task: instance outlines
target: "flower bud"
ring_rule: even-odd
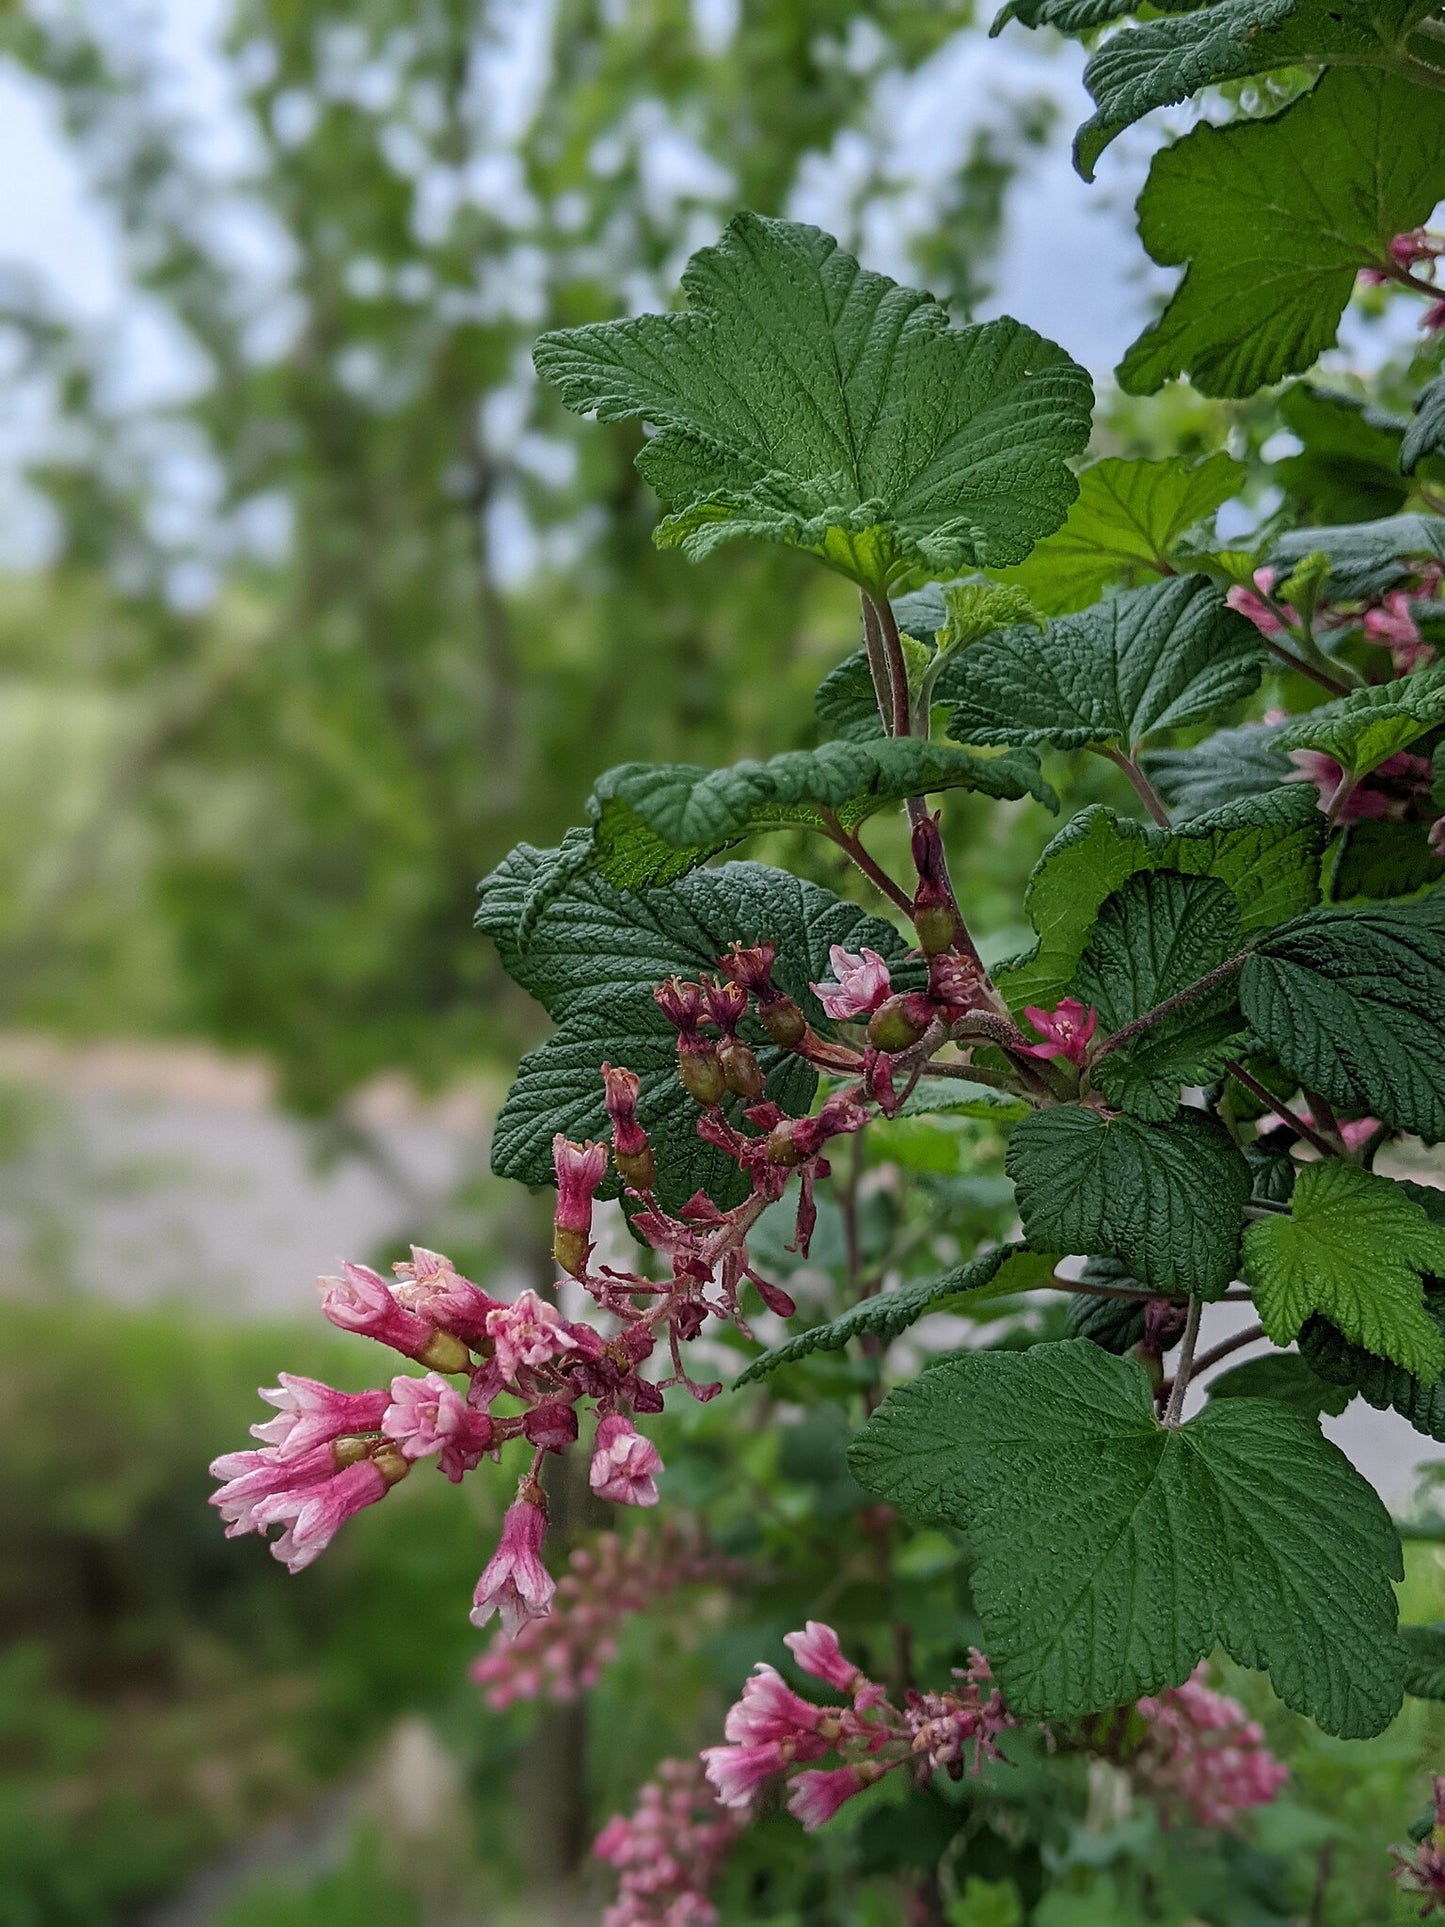
[[[764,1089],[764,1076],[753,1052],[746,1044],[729,1037],[720,1045],[718,1053],[728,1090],[741,1097],[750,1101],[760,1097]]]
[[[523,1417],[523,1434],[532,1445],[556,1452],[564,1452],[578,1437],[578,1419],[573,1405],[560,1401],[548,1401],[535,1407]]]
[[[954,939],[956,923],[939,826],[939,817],[924,816],[913,829],[912,852],[919,881],[913,904],[913,918],[921,949],[930,957],[949,949]]]
[[[759,1018],[771,1041],[781,1049],[795,1049],[804,1039],[807,1029],[806,1019],[796,1003],[784,994],[779,993],[759,1006]]]

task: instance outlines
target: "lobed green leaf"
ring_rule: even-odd
[[[1393,681],[1362,688],[1297,717],[1278,731],[1273,745],[1282,752],[1298,749],[1320,751],[1332,757],[1350,777],[1361,778],[1393,755],[1409,747],[1445,721],[1445,668],[1428,666]]]

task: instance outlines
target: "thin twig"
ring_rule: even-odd
[[[1337,1158],[1340,1154],[1339,1148],[1332,1144],[1309,1123],[1286,1105],[1255,1078],[1235,1059],[1226,1060],[1224,1069],[1282,1121],[1286,1123],[1324,1156]]]
[[[1264,637],[1265,646],[1282,664],[1302,674],[1334,696],[1342,696],[1351,693],[1352,685],[1310,662],[1272,637]]]
[[[1236,1351],[1266,1336],[1262,1325],[1256,1324],[1225,1339],[1194,1360],[1190,1377],[1195,1378]],[[1174,1382],[1169,1380],[1162,1389],[1172,1394]]]
[[[836,844],[888,900],[911,920],[913,907],[912,901],[904,890],[876,861],[855,834],[844,829],[832,810],[821,811],[825,835]]]
[[[1195,1349],[1198,1337],[1202,1310],[1202,1299],[1191,1296],[1174,1379],[1162,1422],[1167,1429],[1177,1429],[1181,1423],[1185,1396],[1192,1376]]]
[[[1242,969],[1252,952],[1243,951],[1215,968],[1203,977],[1128,1023],[1104,1039],[1092,1055],[1091,1066],[1098,1063],[1101,1059],[1226,981]]]

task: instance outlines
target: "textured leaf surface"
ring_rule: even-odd
[[[1401,451],[1401,467],[1407,475],[1413,473],[1421,460],[1432,455],[1445,457],[1445,373],[1435,377],[1421,393],[1416,403],[1414,420],[1405,438]]]
[[[1218,879],[1160,871],[1137,873],[1103,903],[1081,959],[1070,993],[1099,1012],[1099,1036],[1111,1034],[1195,984],[1213,969],[1240,954],[1245,938],[1233,892]],[[1214,1082],[1244,1027],[1232,978],[1103,1057],[1091,1075],[1112,1105],[1160,1122],[1172,1118],[1179,1105],[1181,1085]]]
[[[1081,172],[1090,179],[1099,155],[1120,132],[1153,109],[1187,99],[1204,87],[1302,63],[1344,62],[1399,70],[1409,32],[1435,7],[1437,0],[1282,0],[1215,0],[1215,4],[1177,17],[1147,22],[1106,42],[1086,67],[1085,82],[1098,110],[1077,136],[1076,156]]]
[[[1221,1122],[1210,1113],[1182,1109],[1167,1123],[1146,1124],[1132,1117],[1107,1118],[1083,1106],[1059,1106],[1036,1112],[1016,1126],[1006,1155],[1006,1171],[1014,1179],[1025,1237],[1036,1250],[1116,1256],[1142,1284],[1159,1293],[1219,1298],[1238,1273],[1242,1208],[1250,1196],[1249,1168]]]
[[[1431,1224],[1420,1206],[1392,1180],[1334,1160],[1306,1166],[1298,1175],[1288,1216],[1270,1217],[1247,1226],[1244,1242],[1245,1275],[1267,1334],[1279,1346],[1294,1342],[1310,1315],[1322,1314],[1349,1339],[1426,1380],[1437,1377],[1445,1360],[1445,1340],[1425,1309],[1421,1273],[1445,1274],[1445,1232]]]
[[[962,742],[1053,746],[1064,749],[1098,746],[1129,751],[1159,730],[1211,719],[1220,708],[1243,699],[1258,687],[1264,657],[1257,631],[1246,619],[1227,607],[1222,594],[1206,576],[1176,576],[1118,595],[1082,613],[1051,620],[1043,630],[1020,626],[974,644],[961,663],[964,692],[950,719],[949,733]]]
[[[1189,749],[1151,751],[1142,759],[1145,773],[1167,806],[1188,818],[1223,808],[1245,797],[1265,794],[1298,776],[1296,770],[1277,743],[1280,724],[1249,723],[1217,732]]]
[[[1445,1443],[1445,1383],[1441,1379],[1421,1380],[1410,1372],[1353,1344],[1323,1317],[1315,1317],[1306,1324],[1300,1336],[1300,1352],[1320,1376],[1362,1398],[1378,1410],[1395,1410],[1424,1435]],[[1445,1341],[1445,1291],[1436,1290],[1425,1293],[1425,1309]]]
[[[641,417],[658,430],[637,459],[640,470],[671,510],[657,537],[698,559],[728,540],[749,536],[809,549],[875,593],[915,571],[937,580],[976,564],[1012,564],[1063,520],[1077,487],[1065,460],[1087,443],[1092,393],[1087,375],[1059,347],[1008,319],[956,332],[933,299],[867,271],[815,228],[740,213],[717,244],[692,257],[683,279],[689,312],[646,316],[542,336],[535,363],[569,407],[608,422]]]
[[[676,1080],[675,1034],[652,1002],[652,987],[673,974],[691,978],[713,967],[730,942],[774,941],[779,949],[774,978],[818,1024],[827,1020],[808,984],[826,975],[830,945],[875,948],[898,969],[905,947],[893,928],[816,886],[762,865],[739,863],[696,873],[665,893],[626,897],[591,875],[576,876],[542,911],[526,947],[517,938],[528,896],[550,854],[522,845],[484,882],[477,921],[496,943],[507,972],[545,1007],[558,1026],[551,1039],[524,1058],[492,1135],[492,1166],[499,1175],[535,1185],[552,1183],[551,1139],[559,1129],[574,1139],[604,1139],[608,1130],[600,1077],[602,1060],[628,1065],[642,1080],[639,1117],[654,1138],[660,1196],[675,1209],[700,1185],[725,1203],[742,1194],[737,1168],[695,1136],[698,1111]],[[817,1086],[812,1068],[765,1045],[759,1033],[756,1043],[772,1097],[791,1113],[805,1112]]]
[[[1400,1627],[1400,1635],[1408,1655],[1404,1691],[1411,1696],[1438,1701],[1445,1700],[1445,1621],[1428,1625]]]
[[[899,1115],[904,1118],[918,1116],[960,1116],[1001,1122],[1016,1121],[1029,1114],[1033,1107],[1027,1101],[995,1088],[963,1079],[924,1076],[900,1108]]]
[[[1039,611],[1062,615],[1084,609],[1113,583],[1133,584],[1157,575],[1174,573],[1181,540],[1192,530],[1210,520],[1223,503],[1239,492],[1247,475],[1243,465],[1222,451],[1199,461],[1179,456],[1153,461],[1111,457],[1095,463],[1079,474],[1080,492],[1063,527],[1037,546],[1029,558],[1003,578],[1024,588]]]
[[[905,738],[827,744],[814,751],[788,751],[765,762],[750,761],[715,771],[692,765],[626,764],[600,777],[588,806],[593,822],[593,862],[605,880],[620,890],[638,890],[672,882],[722,850],[765,830],[789,827],[823,829],[830,813],[850,832],[880,809],[929,792],[961,788],[1012,800],[1031,794],[1056,810],[1058,801],[1029,750],[980,757],[956,746]]]
[[[1388,264],[1391,237],[1426,221],[1445,191],[1445,97],[1385,73],[1343,68],[1327,72],[1314,90],[1269,119],[1200,126],[1155,157],[1139,206],[1140,234],[1149,253],[1160,265],[1189,265],[1163,316],[1130,349],[1119,369],[1120,383],[1130,393],[1152,393],[1173,376],[1185,374],[1208,396],[1240,396],[1311,365],[1335,340],[1338,323],[1362,267]]]
[[[1353,691],[1296,719],[1280,730],[1274,741],[1279,750],[1309,749],[1326,752],[1349,774],[1359,778],[1445,721],[1445,667],[1425,667],[1397,680]]]
[[[1378,1496],[1310,1420],[1272,1400],[1224,1399],[1174,1432],[1155,1423],[1150,1383],[1139,1365],[1076,1340],[950,1360],[888,1396],[849,1452],[859,1482],[919,1521],[945,1521],[966,1530],[974,1557],[973,1592],[992,1666],[1012,1707],[1027,1717],[1064,1719],[1112,1707],[1180,1681],[1219,1643],[1244,1666],[1267,1670],[1280,1699],[1333,1733],[1358,1738],[1382,1730],[1399,1708],[1405,1666],[1390,1578],[1402,1572],[1398,1537]]]
[[[1081,811],[1049,844],[1030,878],[1024,908],[1040,939],[1032,955],[994,974],[1015,1012],[1030,1003],[1052,1007],[1066,991],[1102,902],[1135,872],[1162,869],[1217,877],[1232,890],[1245,931],[1256,931],[1295,916],[1318,901],[1320,860],[1328,831],[1311,788],[1295,786],[1237,804],[1174,831],[1161,831],[1097,806]]]
[[[840,1351],[852,1340],[868,1333],[889,1344],[924,1316],[940,1310],[967,1310],[967,1303],[1001,1297],[1049,1283],[1056,1260],[1015,1243],[1002,1245],[939,1277],[863,1300],[835,1319],[798,1334],[754,1360],[735,1382],[735,1390],[818,1351]]]
[[[1286,573],[1314,551],[1329,555],[1332,567],[1326,591],[1331,600],[1373,599],[1411,573],[1419,562],[1445,562],[1445,517],[1410,512],[1373,522],[1297,530],[1279,539],[1270,552],[1269,563]]]
[[[1325,1413],[1338,1417],[1349,1405],[1351,1394],[1344,1388],[1321,1379],[1299,1353],[1274,1353],[1245,1362],[1209,1380],[1208,1395],[1211,1400],[1235,1397],[1271,1399],[1314,1419]]]
[[[1242,1008],[1259,1038],[1303,1085],[1322,1094],[1346,1116],[1372,1115],[1435,1143],[1445,1134],[1445,900],[1437,891],[1414,903],[1314,911],[1264,937],[1239,979]]]

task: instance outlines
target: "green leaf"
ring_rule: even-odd
[[[1083,1338],[1116,1355],[1123,1355],[1143,1338],[1146,1326],[1146,1304],[1144,1300],[1100,1297],[1078,1294],[1071,1297],[1066,1311],[1066,1328],[1069,1336]],[[1137,1287],[1137,1282],[1118,1261],[1110,1259],[1091,1259],[1084,1269],[1083,1277],[1094,1283]]]
[[[1189,265],[1164,314],[1129,350],[1117,374],[1129,393],[1149,394],[1183,373],[1207,396],[1241,396],[1313,364],[1331,344],[1361,268],[1388,265],[1391,237],[1426,220],[1445,191],[1445,97],[1381,72],[1339,68],[1326,73],[1314,90],[1269,119],[1200,126],[1155,157],[1139,206],[1140,234],[1151,257],[1162,265]]]
[[[1415,417],[1401,448],[1400,467],[1407,474],[1413,474],[1422,459],[1428,456],[1445,456],[1445,373],[1436,376],[1422,391],[1415,405]]]
[[[1090,180],[1100,154],[1120,132],[1156,108],[1182,101],[1205,87],[1294,65],[1334,62],[1405,71],[1407,37],[1438,0],[1326,0],[1215,0],[1214,4],[1180,17],[1148,22],[1109,40],[1090,60],[1083,77],[1098,111],[1079,131],[1075,151],[1079,171]]]
[[[961,1355],[889,1394],[849,1451],[858,1482],[917,1521],[950,1523],[966,1532],[974,1559],[970,1581],[991,1665],[1012,1709],[1026,1718],[1068,1719],[1107,1709],[1179,1682],[1219,1644],[1241,1665],[1267,1670],[1279,1698],[1335,1734],[1361,1738],[1382,1730],[1399,1708],[1405,1663],[1390,1580],[1403,1572],[1397,1535],[1381,1500],[1311,1420],[1270,1400],[1224,1399],[1173,1431],[1155,1423],[1151,1383],[1138,1365],[1076,1339],[1015,1352]]]
[[[868,1334],[889,1344],[924,1316],[937,1311],[966,1309],[967,1305],[1048,1285],[1056,1260],[1014,1243],[1000,1246],[941,1276],[859,1301],[839,1317],[799,1333],[755,1359],[733,1383],[736,1390],[814,1353],[841,1351],[852,1339]]]
[[[1445,667],[1430,666],[1390,682],[1356,690],[1290,721],[1275,737],[1275,746],[1282,751],[1301,749],[1321,751],[1334,759],[1349,775],[1359,778],[1445,722]]]
[[[1210,720],[1220,709],[1244,699],[1258,687],[1264,654],[1254,625],[1226,605],[1222,594],[1205,575],[1174,576],[1121,594],[1086,611],[1050,621],[1043,630],[1020,626],[975,644],[961,662],[962,698],[950,717],[949,734],[966,743],[1111,748],[1127,753],[1159,730]]]
[[[1445,1442],[1445,1379],[1424,1380],[1352,1343],[1322,1316],[1309,1319],[1300,1336],[1300,1352],[1319,1376],[1361,1397],[1378,1410],[1397,1410],[1417,1431],[1435,1440]],[[1436,1290],[1425,1293],[1425,1310],[1445,1340],[1445,1291]]]
[[[1071,613],[1088,607],[1109,587],[1174,573],[1181,542],[1190,532],[1211,521],[1216,511],[1242,489],[1247,475],[1243,464],[1221,451],[1198,462],[1181,456],[1152,461],[1113,457],[1098,462],[1080,472],[1080,492],[1062,529],[1044,539],[1025,562],[1002,577],[1024,589],[1038,609],[1048,614]]]
[[[1137,873],[1104,901],[1075,974],[1070,994],[1098,1010],[1101,1039],[1186,990],[1243,950],[1245,938],[1233,892],[1219,879],[1163,870]],[[1117,1107],[1157,1122],[1172,1119],[1179,1106],[1181,1085],[1213,1083],[1244,1029],[1233,979],[1229,979],[1103,1057],[1091,1071],[1091,1082]]]
[[[1289,1214],[1257,1221],[1247,1228],[1244,1241],[1245,1274],[1267,1334],[1279,1346],[1294,1342],[1310,1315],[1322,1314],[1349,1339],[1426,1380],[1437,1377],[1445,1360],[1445,1340],[1425,1311],[1421,1273],[1445,1274],[1445,1232],[1434,1227],[1417,1204],[1390,1179],[1332,1160],[1306,1166],[1298,1175]]]
[[[1132,1117],[1106,1117],[1091,1109],[1071,1105],[1039,1110],[1016,1126],[1006,1154],[1006,1171],[1016,1184],[1024,1235],[1034,1249],[1116,1256],[1145,1287],[1162,1294],[1220,1298],[1238,1273],[1242,1209],[1250,1195],[1250,1173],[1242,1155],[1219,1119],[1203,1111],[1181,1110],[1168,1122],[1148,1125]]]
[[[1188,749],[1151,751],[1142,760],[1145,773],[1164,803],[1187,818],[1218,809],[1250,796],[1263,795],[1294,779],[1297,773],[1286,755],[1276,747],[1280,724],[1250,723],[1219,731]]]
[[[675,974],[691,979],[712,968],[731,942],[774,941],[779,949],[773,979],[819,1024],[827,1020],[809,985],[826,975],[830,945],[874,948],[899,970],[905,947],[895,929],[816,886],[759,864],[737,863],[693,874],[669,891],[635,897],[619,894],[593,875],[577,875],[543,907],[525,948],[518,935],[528,898],[551,855],[522,844],[483,883],[477,923],[495,941],[507,972],[542,1004],[558,1027],[549,1040],[524,1058],[492,1135],[492,1167],[499,1175],[535,1185],[552,1183],[551,1140],[559,1129],[574,1139],[604,1139],[609,1131],[599,1071],[603,1059],[629,1066],[643,1080],[638,1115],[653,1137],[661,1201],[674,1210],[699,1186],[726,1205],[746,1191],[735,1165],[696,1136],[697,1109],[676,1078],[675,1033],[652,1002],[652,987]],[[767,1047],[760,1032],[754,1040],[772,1098],[790,1113],[805,1113],[816,1090],[816,1073],[802,1060]]]
[[[1445,862],[1432,849],[1427,838],[1432,825],[1423,821],[1410,823],[1365,819],[1347,825],[1339,841],[1330,870],[1327,894],[1332,902],[1340,903],[1359,898],[1387,899],[1414,896],[1445,879]]]
[[[1445,1136],[1445,948],[1445,897],[1438,891],[1410,904],[1314,910],[1264,937],[1239,979],[1241,1005],[1256,1035],[1290,1073],[1348,1116],[1373,1115],[1435,1143]]]
[[[1283,487],[1306,518],[1327,523],[1346,523],[1395,513],[1402,507],[1409,489],[1399,473],[1405,424],[1355,397],[1299,382],[1281,396],[1277,407],[1283,424],[1302,441],[1301,452],[1274,462],[1271,478]]]
[[[1404,1691],[1411,1696],[1438,1701],[1445,1700],[1445,1621],[1428,1625],[1405,1626],[1398,1629],[1408,1655]]]
[[[1028,751],[986,756],[913,737],[867,742],[833,742],[811,751],[788,751],[765,762],[747,761],[716,772],[692,765],[625,764],[599,778],[587,809],[594,823],[592,861],[601,877],[618,889],[636,891],[673,882],[716,854],[755,834],[778,828],[824,829],[830,812],[849,833],[880,809],[928,792],[961,788],[1012,800],[1030,794],[1057,810],[1057,798],[1040,773],[1037,757]]]
[[[965,647],[998,630],[1020,624],[1038,625],[1038,616],[1029,597],[1021,588],[989,581],[959,583],[945,591],[946,619],[939,640],[940,649],[946,653]]]
[[[1305,1359],[1297,1353],[1273,1353],[1243,1363],[1210,1380],[1208,1387],[1209,1400],[1237,1397],[1271,1399],[1315,1420],[1323,1413],[1338,1417],[1350,1403],[1349,1391],[1318,1378]]]
[[[995,17],[990,29],[991,35],[997,35],[1009,21],[1016,20],[1030,28],[1049,27],[1071,34],[1089,31],[1137,11],[1138,0],[1009,0]],[[1191,6],[1195,0],[1186,0]]]
[[[1052,1007],[1066,991],[1103,900],[1136,872],[1161,869],[1219,877],[1233,892],[1244,929],[1253,932],[1293,917],[1318,901],[1320,862],[1328,830],[1311,787],[1292,786],[1235,805],[1173,831],[1162,831],[1096,806],[1080,812],[1049,844],[1030,878],[1024,905],[1039,939],[1033,954],[995,973],[996,982],[1016,1012],[1029,1003]]]
[[[1271,566],[1286,573],[1315,550],[1329,555],[1333,567],[1326,591],[1332,601],[1373,600],[1430,561],[1445,563],[1445,517],[1411,513],[1355,525],[1303,529],[1284,536],[1274,546],[1268,559]]]
[[[899,1117],[955,1116],[986,1120],[998,1123],[1017,1121],[1028,1115],[1033,1107],[1026,1101],[996,1088],[962,1079],[924,1076],[899,1109]]]
[[[908,576],[946,578],[976,564],[1009,565],[1061,522],[1078,488],[1066,461],[1088,442],[1092,393],[1087,375],[1061,349],[1009,318],[955,332],[938,303],[864,269],[818,229],[743,213],[733,218],[719,243],[694,255],[683,277],[688,313],[635,318],[544,335],[534,351],[537,368],[573,410],[607,421],[643,418],[657,431],[638,457],[638,468],[670,509],[656,540],[699,560],[724,542],[748,536],[809,550],[875,595]]]

